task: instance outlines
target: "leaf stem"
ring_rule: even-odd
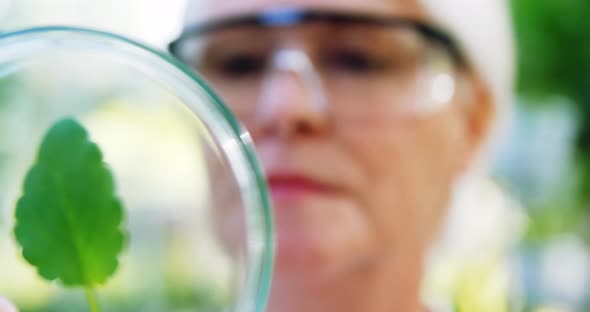
[[[86,287],[85,289],[86,297],[89,307],[89,311],[92,312],[100,312],[100,310],[96,294],[93,288],[91,287]]]

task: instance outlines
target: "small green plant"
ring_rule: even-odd
[[[49,281],[58,280],[67,287],[84,287],[90,311],[99,312],[99,307],[94,288],[104,283],[116,272],[118,265],[118,257],[124,246],[126,235],[122,228],[123,216],[122,204],[115,194],[115,186],[113,176],[103,161],[102,153],[97,145],[89,140],[87,131],[75,120],[67,118],[58,121],[47,132],[41,144],[36,161],[27,173],[23,188],[23,193],[16,205],[16,224],[14,230],[15,237],[22,248],[22,256],[36,268],[40,276]]]

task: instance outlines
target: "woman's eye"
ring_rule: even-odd
[[[339,51],[335,53],[332,53],[328,56],[326,61],[328,68],[338,71],[353,74],[367,74],[379,72],[384,69],[385,64],[381,57],[378,56],[373,53],[362,51]]]
[[[262,57],[251,54],[238,54],[222,59],[215,67],[219,75],[226,78],[235,79],[245,78],[259,75],[263,72],[265,63]]]

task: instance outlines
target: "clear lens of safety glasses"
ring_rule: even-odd
[[[324,90],[328,111],[335,116],[345,118],[378,118],[422,114],[438,111],[453,101],[457,86],[459,62],[444,41],[410,24],[396,24],[388,25],[354,22],[347,23],[341,22],[312,21],[307,23],[284,27],[265,27],[246,25],[235,25],[181,38],[174,45],[174,53],[203,75],[220,94],[239,117],[246,118],[255,113],[266,77],[274,70],[281,70],[276,63],[277,56],[295,46],[297,51],[302,51],[313,67],[313,71],[304,69],[302,64],[299,71],[295,70],[308,85],[312,80],[322,88],[308,88],[312,94]],[[317,74],[316,80],[309,73]]]

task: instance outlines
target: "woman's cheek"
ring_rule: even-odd
[[[417,124],[401,123],[384,127],[370,135],[359,136],[357,140],[351,141],[350,150],[355,156],[355,162],[361,166],[368,182],[364,207],[367,217],[377,233],[379,241],[385,246],[392,246],[401,245],[410,237],[427,237],[442,208],[444,200],[441,195],[444,188],[442,181],[437,179],[443,165],[439,156],[438,143],[429,142],[426,134]],[[371,136],[371,141],[365,138]]]
[[[367,207],[361,207],[356,200],[344,196],[340,199],[323,202],[318,201],[302,210],[297,210],[277,212],[275,216],[278,237],[277,272],[281,274],[297,273],[302,274],[299,278],[317,278],[322,279],[338,275],[355,268],[364,263],[366,259],[373,258],[378,247],[374,224],[370,222],[365,213]],[[301,273],[308,272],[311,276]]]

